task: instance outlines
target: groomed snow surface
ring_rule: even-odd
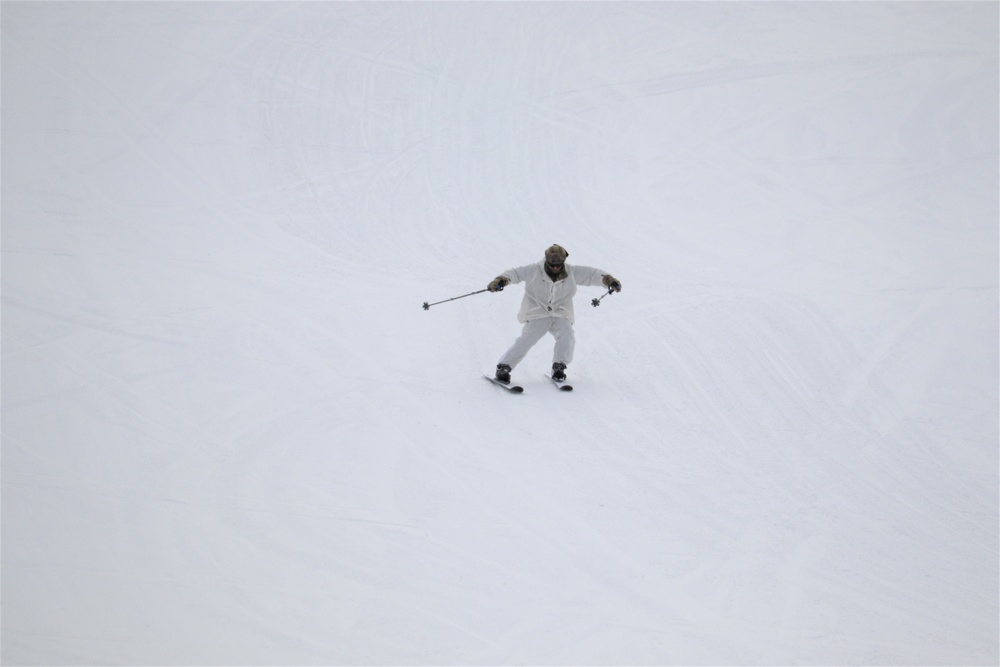
[[[998,664],[998,3],[2,3],[2,663],[147,665],[531,665]],[[513,396],[482,380],[517,334],[518,287],[422,309],[420,305],[481,289],[503,269],[537,260],[552,242],[567,247],[571,261],[612,271],[624,288],[591,309],[598,287],[579,291],[572,395],[557,392],[541,375],[551,364],[552,338],[544,339],[514,373],[526,393]]]

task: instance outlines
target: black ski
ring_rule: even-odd
[[[511,385],[503,383],[498,380],[494,377],[488,375],[484,375],[483,377],[494,384],[506,390],[511,393],[520,393],[524,392],[523,387],[515,385]]]
[[[543,374],[551,381],[562,391],[573,391],[573,386],[565,383],[565,381],[560,381],[547,374]]]

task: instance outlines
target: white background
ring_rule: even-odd
[[[998,663],[998,6],[994,3],[2,3],[2,659],[4,664],[991,664]],[[481,289],[503,269],[537,260],[552,242],[621,279],[624,289],[591,309],[598,287],[578,294],[573,394],[556,392],[541,375],[552,362],[549,337],[514,372],[526,393],[511,396],[481,379],[517,334],[518,287],[422,309],[420,305]]]

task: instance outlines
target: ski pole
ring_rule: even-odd
[[[600,298],[594,298],[591,303],[593,307],[597,307],[600,305],[600,301],[607,296],[613,293],[614,290],[609,288],[607,293],[603,294]]]
[[[424,302],[422,306],[424,310],[429,310],[431,306],[466,297],[488,291],[488,289],[484,289],[477,291],[473,292],[459,296],[433,303]]]

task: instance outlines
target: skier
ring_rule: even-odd
[[[544,259],[536,263],[510,269],[497,276],[486,288],[491,292],[499,292],[508,284],[525,283],[524,295],[517,320],[524,325],[521,334],[499,360],[495,377],[500,383],[509,384],[512,371],[531,349],[548,331],[555,339],[552,369],[552,378],[558,382],[565,382],[567,366],[572,362],[575,343],[573,297],[577,290],[577,285],[594,286],[602,285],[612,291],[621,292],[621,284],[610,273],[591,267],[565,264],[568,252],[560,245],[553,245],[544,252]]]

